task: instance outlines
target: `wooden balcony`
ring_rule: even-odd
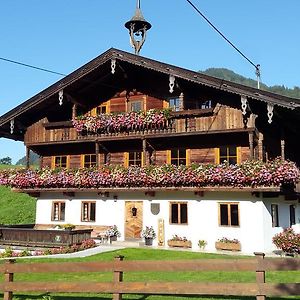
[[[59,143],[79,141],[110,140],[114,140],[130,138],[156,137],[187,134],[201,134],[222,132],[240,130],[244,130],[245,126],[242,114],[240,110],[224,106],[218,105],[214,108],[172,112],[170,119],[159,126],[152,126],[134,127],[130,130],[121,132],[108,129],[97,132],[77,132],[73,126],[71,121],[61,122],[49,122],[45,119],[41,120],[29,128],[25,135],[25,144],[30,145],[35,145],[41,143]],[[255,128],[255,116],[251,115],[247,123],[247,128]]]

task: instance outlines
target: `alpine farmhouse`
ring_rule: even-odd
[[[34,151],[41,156],[41,171],[28,170],[21,172],[6,184],[16,190],[37,196],[36,219],[36,228],[52,228],[59,224],[71,223],[80,228],[93,228],[96,234],[108,226],[116,225],[121,233],[120,240],[139,240],[144,226],[152,226],[158,235],[153,244],[164,246],[174,234],[191,241],[192,249],[197,249],[199,240],[207,241],[207,250],[214,251],[216,241],[221,238],[239,239],[243,254],[258,251],[269,252],[275,249],[271,238],[277,233],[290,226],[298,230],[300,226],[300,208],[297,190],[298,169],[300,158],[298,149],[300,137],[300,100],[287,97],[223,80],[112,48],[64,78],[0,117],[0,137],[23,141],[26,147],[28,167],[30,151]]]

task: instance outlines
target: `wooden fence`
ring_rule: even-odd
[[[7,226],[5,227],[0,227],[0,245],[13,245],[24,246],[51,247],[70,246],[74,244],[79,244],[83,241],[91,238],[92,229],[68,230],[38,230],[33,228],[29,228],[18,226]]]
[[[291,283],[287,284],[279,283],[265,283],[265,271],[285,271],[289,270],[300,271],[300,259],[292,259],[282,258],[278,259],[264,258],[264,253],[255,253],[256,257],[248,259],[221,259],[166,261],[124,261],[122,256],[117,257],[111,262],[73,262],[39,263],[16,263],[12,260],[8,260],[5,264],[0,265],[0,272],[4,273],[4,282],[0,283],[0,288],[4,293],[4,300],[11,300],[14,292],[42,292],[46,293],[51,292],[78,293],[82,292],[89,293],[106,293],[113,294],[113,299],[118,300],[122,299],[122,294],[198,295],[223,295],[246,296],[255,296],[258,300],[266,299],[266,296],[275,296],[300,295],[300,283]],[[249,283],[184,282],[159,282],[155,281],[141,282],[129,282],[123,281],[123,272],[151,272],[162,272],[195,271],[199,272],[210,271],[225,271],[229,272],[250,271],[256,272],[256,282]],[[63,282],[59,281],[51,282],[38,282],[14,281],[14,274],[19,273],[50,273],[73,272],[113,272],[113,282]]]

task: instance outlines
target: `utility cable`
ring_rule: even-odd
[[[219,30],[201,11],[189,0],[186,0],[198,13],[202,18],[204,18],[207,23],[228,43],[244,58],[253,66],[255,67],[256,72],[260,74],[260,66],[259,64],[257,65],[252,61],[240,50]]]
[[[34,69],[50,73],[62,76],[64,77],[67,76],[67,75],[54,71],[43,68],[42,68],[35,66],[27,64],[13,60],[8,59],[6,58],[0,57],[0,60],[5,61],[11,63],[12,63],[23,66]]]

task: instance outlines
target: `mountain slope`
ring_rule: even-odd
[[[201,73],[212,76],[222,79],[245,85],[250,86],[256,88],[257,86],[257,81],[243,76],[236,73],[231,70],[224,68],[209,68],[204,71],[200,71],[200,74]],[[280,85],[268,86],[266,84],[262,83],[260,85],[261,89],[286,96],[294,98],[299,98],[300,100],[300,88],[296,86],[293,89],[285,87],[284,85]]]

